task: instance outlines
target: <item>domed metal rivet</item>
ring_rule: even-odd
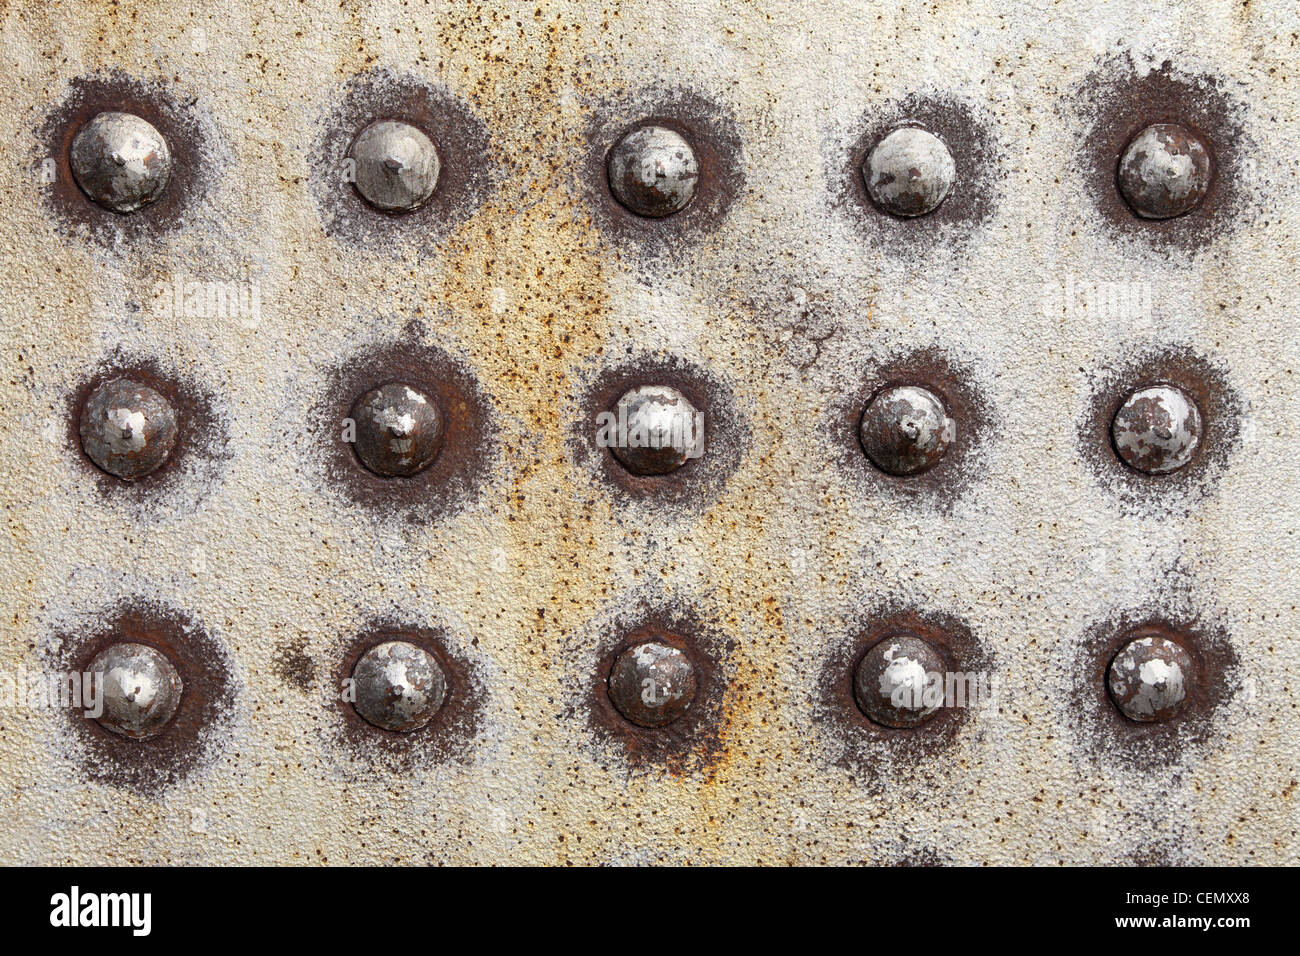
[[[1138,389],[1127,398],[1112,421],[1111,434],[1115,449],[1125,463],[1136,470],[1151,474],[1163,474],[1182,468],[1190,462],[1201,440],[1202,422],[1199,410],[1192,399],[1180,389],[1173,386],[1161,385]]]
[[[102,384],[91,393],[82,410],[79,429],[82,445],[88,457],[102,470],[124,480],[131,480],[147,475],[162,466],[170,456],[178,440],[177,420],[171,403],[153,388],[129,379],[117,379]]]
[[[362,197],[375,208],[387,211],[408,211],[417,208],[431,197],[436,187],[440,172],[440,162],[434,143],[422,130],[408,123],[391,120],[380,120],[369,125],[359,134],[349,150],[349,156],[354,162],[355,187]]]
[[[1189,682],[1193,675],[1193,664],[1188,651],[1176,641],[1160,636],[1148,636],[1129,641],[1117,654],[1109,666],[1107,680],[1109,692],[1121,712],[1131,720],[1143,722],[1164,721],[1176,715],[1185,703]]]
[[[615,660],[608,679],[609,696],[617,710],[630,722],[646,728],[661,727],[681,718],[689,709],[695,698],[698,683],[696,669],[689,656],[682,650],[669,644],[651,640],[627,648]]]
[[[374,726],[394,732],[410,732],[427,725],[441,708],[446,697],[447,683],[443,669],[434,656],[419,646],[401,639],[382,643],[366,651],[357,662],[353,671],[355,698],[353,705],[359,715]]]
[[[887,211],[897,216],[912,217],[926,214],[938,207],[948,195],[955,179],[955,162],[946,144],[934,134],[920,128],[906,127],[891,131],[872,148],[861,170],[871,199]]]
[[[661,218],[682,210],[694,196],[699,176],[698,164],[692,146],[675,131],[660,126],[644,126],[627,133],[615,146],[608,159],[608,174],[611,190],[619,202],[630,211],[645,217]]]
[[[405,477],[414,475],[428,466],[439,454],[444,434],[444,418],[435,401],[421,391],[400,383],[393,383],[371,390],[358,399],[349,413],[355,425],[354,451],[361,462],[369,471],[384,477]]]
[[[1211,161],[1208,147],[1197,134],[1179,124],[1161,123],[1145,127],[1129,142],[1120,159],[1117,184],[1125,200],[1138,216],[1151,219],[1172,218],[1188,212],[1200,203],[1208,190],[1211,178]]]
[[[91,674],[101,675],[103,712],[96,720],[101,726],[115,733],[135,739],[145,739],[161,733],[178,708],[183,690],[181,677],[172,663],[164,654],[152,647],[137,643],[123,642],[108,647],[95,657],[88,669]]]
[[[98,205],[119,213],[129,213],[156,201],[166,186],[171,170],[171,155],[165,138],[152,124],[136,115],[120,112],[101,112],[79,129],[72,142],[69,157],[70,166],[77,184]]]
[[[903,476],[918,474],[936,465],[956,438],[956,424],[947,414],[942,401],[929,390],[914,386],[898,386],[884,389],[872,398],[864,412],[859,429],[860,442],[868,457],[878,468],[892,475]]]
[[[915,636],[904,634],[883,639],[870,647],[856,668],[853,683],[855,700],[865,715],[875,722],[891,728],[912,728],[924,723],[937,712],[943,701],[945,666],[943,658],[931,644]]]
[[[681,392],[670,386],[648,385],[632,388],[620,398],[613,411],[613,428],[602,431],[614,456],[632,473],[644,476],[664,475],[677,470],[691,458],[700,457],[705,449],[703,416]]]

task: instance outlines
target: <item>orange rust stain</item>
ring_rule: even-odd
[[[595,530],[593,513],[575,508],[569,480],[564,413],[574,386],[574,361],[601,354],[608,293],[598,251],[598,238],[571,184],[572,164],[583,148],[583,115],[571,105],[584,90],[579,67],[591,49],[579,26],[539,7],[528,17],[475,9],[460,18],[440,23],[438,36],[445,49],[484,61],[465,94],[493,130],[495,147],[505,166],[505,180],[489,203],[454,236],[441,282],[429,295],[478,324],[474,342],[504,415],[523,423],[532,452],[513,473],[505,505],[520,517],[526,507],[531,528],[546,527],[550,533],[516,541],[510,561],[548,598],[554,613],[534,622],[538,635],[577,623],[565,615],[589,606],[601,571],[585,565],[602,533]],[[564,568],[586,568],[583,574],[563,574]]]

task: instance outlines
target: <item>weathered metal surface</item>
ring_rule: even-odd
[[[410,211],[426,202],[436,187],[440,166],[435,145],[424,132],[412,124],[390,120],[379,120],[363,129],[349,150],[348,158],[356,165],[350,171],[358,191],[364,199],[377,209],[388,211]]]
[[[693,198],[700,170],[694,152],[687,140],[674,130],[651,125],[638,127],[623,136],[611,151],[608,163],[609,186],[614,196],[630,211],[643,216],[659,218],[681,211]]]
[[[353,702],[358,714],[375,726],[394,732],[410,732],[424,727],[433,719],[446,697],[446,677],[435,657],[423,648],[402,640],[384,641],[369,649],[361,657],[353,671]]]
[[[904,217],[923,215],[932,211],[945,199],[952,187],[956,172],[953,157],[940,138],[922,129],[905,127],[891,131],[871,148],[862,170],[870,197],[886,211]]]
[[[948,670],[946,663],[931,645],[909,633],[887,637],[870,647],[856,667],[854,675],[854,695],[859,706],[868,717],[885,726],[899,728],[919,726],[938,711],[942,705],[943,676]]]
[[[669,386],[642,385],[631,389],[620,397],[614,408],[601,417],[596,443],[606,448],[632,473],[643,476],[669,474],[705,452],[703,415],[681,392]]]
[[[1210,150],[1195,133],[1177,124],[1159,122],[1140,131],[1121,154],[1117,179],[1121,194],[1139,216],[1158,219],[1175,217],[1190,211],[1202,200],[1208,190],[1212,174]]]
[[[1137,470],[1153,474],[1162,474],[1182,468],[1190,462],[1201,439],[1201,417],[1195,403],[1179,388],[1167,386],[1146,386],[1128,396],[1112,421],[1111,432],[1116,451],[1126,463]]]
[[[103,683],[102,712],[96,719],[104,728],[128,737],[140,739],[158,735],[178,709],[183,690],[183,683],[175,668],[160,651],[146,645],[124,642],[107,647],[90,663],[89,672]]]
[[[1175,716],[1186,701],[1188,682],[1197,679],[1190,655],[1177,641],[1161,636],[1144,636],[1136,638],[1122,648],[1108,667],[1108,687],[1122,713],[1130,719],[1140,721],[1168,720]]]
[[[126,379],[113,379],[97,387],[90,395],[80,413],[78,426],[82,447],[87,456],[102,470],[124,480],[131,480],[152,473],[166,463],[176,446],[178,428],[174,409],[164,396],[148,386]]]
[[[154,201],[165,187],[169,177],[170,155],[165,138],[146,120],[128,113],[103,111],[77,130],[69,151],[69,164],[78,185],[92,200],[115,212],[130,213]]]
[[[657,728],[679,719],[689,710],[698,689],[694,666],[686,652],[670,644],[652,640],[637,644],[622,651],[615,661],[608,678],[609,692],[614,705],[625,718],[642,727]]]
[[[155,737],[132,741],[65,707],[0,707],[0,860],[96,862],[1298,862],[1300,607],[1295,300],[1300,228],[1295,4],[1086,3],[1042,12],[1024,4],[472,3],[423,8],[392,1],[287,6],[13,2],[0,5],[0,37],[11,58],[0,171],[4,415],[1,674],[83,668],[111,643],[140,642],[172,660],[184,687],[176,713]],[[904,632],[935,646],[948,670],[995,683],[991,702],[940,709],[918,727],[882,727],[857,707],[852,676],[870,646]],[[103,474],[81,451],[76,415],[95,385],[122,376],[155,387],[177,410],[178,446],[163,467],[130,483]],[[104,110],[139,115],[167,139],[171,172],[156,202],[124,214],[90,203],[68,167],[75,131]],[[596,439],[596,419],[632,387],[671,385],[705,415],[706,453],[667,475],[633,476]],[[441,452],[418,475],[386,479],[365,470],[340,429],[358,395],[397,381],[433,397],[444,416]],[[368,724],[339,691],[365,651],[396,635],[429,653],[445,676],[446,697],[426,726],[398,734]],[[1116,182],[1122,149],[1152,123],[1180,123],[1208,147],[1211,177],[1199,204],[1167,220],[1137,217]],[[889,476],[865,457],[858,432],[870,396],[906,384],[935,393],[958,427],[942,458],[922,474]],[[410,211],[378,211],[359,195],[345,160],[361,129],[384,118],[426,130],[441,161],[433,195]],[[611,194],[607,158],[623,133],[649,123],[690,142],[699,171],[690,203],[663,219],[634,215]],[[899,218],[875,205],[861,171],[870,148],[899,125],[930,129],[953,156],[952,188],[929,214]],[[1177,386],[1201,412],[1201,443],[1185,468],[1151,475],[1124,465],[1109,432],[1124,399],[1152,383]],[[633,725],[614,708],[606,681],[620,653],[669,634],[696,668],[691,708],[662,728]],[[1168,721],[1133,721],[1115,707],[1106,672],[1124,644],[1150,634],[1178,640],[1196,676]]]
[[[428,396],[404,384],[392,383],[369,391],[358,399],[349,418],[342,423],[361,463],[375,474],[390,477],[409,477],[424,469],[437,457],[443,438],[442,413]]]
[[[860,438],[865,452],[875,465],[890,474],[900,476],[916,474],[932,467],[940,460],[955,437],[955,423],[947,415],[940,397],[925,389],[912,386],[894,386],[882,390],[868,402],[860,427]]]

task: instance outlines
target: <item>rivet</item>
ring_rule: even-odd
[[[442,667],[431,653],[416,645],[401,639],[382,643],[366,651],[357,662],[353,671],[355,698],[353,705],[359,715],[374,726],[394,732],[410,732],[427,725],[441,708],[446,697],[447,683]]]
[[[69,158],[71,170],[78,185],[97,204],[114,212],[127,213],[137,210],[157,200],[168,182],[172,163],[169,147],[164,137],[152,124],[136,115],[120,112],[101,112],[78,130],[72,142]]]
[[[370,124],[359,134],[349,150],[349,156],[354,162],[355,187],[362,197],[375,208],[386,211],[408,211],[417,208],[431,197],[439,180],[440,162],[434,143],[422,130],[408,123],[394,120],[381,120]]]
[[[647,385],[632,388],[619,399],[613,411],[614,427],[609,430],[609,446],[613,455],[632,473],[644,476],[664,475],[675,471],[690,459],[703,455],[705,441],[703,416],[679,390],[670,386]]]
[[[608,679],[608,693],[616,709],[629,721],[642,727],[657,728],[679,719],[688,711],[695,698],[698,680],[695,665],[683,650],[661,641],[649,640],[627,648],[615,660]]]
[[[913,127],[904,127],[890,132],[872,148],[861,170],[870,196],[882,208],[896,216],[915,217],[931,212],[941,204],[952,188],[956,172],[954,159],[945,143],[932,132]]]
[[[164,654],[152,647],[138,643],[122,642],[110,646],[97,655],[89,666],[89,673],[102,675],[102,713],[96,720],[104,728],[118,734],[136,739],[145,739],[161,733],[178,709],[183,689],[181,677],[172,663]]]
[[[1177,642],[1161,635],[1136,638],[1123,646],[1109,665],[1107,676],[1108,690],[1123,715],[1135,721],[1150,722],[1167,720],[1177,714],[1185,703],[1189,681],[1193,674],[1192,660],[1187,650]]]
[[[170,402],[155,389],[129,379],[116,379],[99,385],[87,399],[82,411],[79,428],[82,445],[88,457],[103,471],[128,481],[147,475],[159,468],[168,460],[178,440],[178,428],[175,412]]]
[[[876,394],[867,405],[860,423],[859,436],[864,451],[876,466],[889,474],[903,476],[918,474],[936,465],[956,438],[956,424],[947,414],[942,401],[932,391],[916,386],[896,386],[887,388]]]
[[[1211,177],[1211,162],[1208,147],[1197,134],[1178,124],[1160,123],[1145,127],[1129,142],[1120,159],[1117,184],[1125,200],[1138,216],[1150,219],[1165,219],[1182,215],[1199,205],[1208,190]]]
[[[384,477],[408,477],[426,468],[439,454],[444,434],[444,418],[435,401],[421,391],[400,383],[392,383],[374,389],[362,395],[352,407],[350,415],[355,425],[354,451],[361,462],[369,471]]]
[[[1167,385],[1140,388],[1133,392],[1124,402],[1112,421],[1111,434],[1115,449],[1125,463],[1136,470],[1151,474],[1163,474],[1182,468],[1191,461],[1202,435],[1202,420],[1195,402],[1179,388]]]
[[[918,726],[933,717],[942,703],[945,666],[943,658],[929,642],[910,634],[902,634],[884,639],[870,647],[856,668],[853,681],[854,695],[858,705],[865,715],[875,722],[891,728],[909,728]]]
[[[694,196],[699,176],[698,164],[692,146],[675,131],[659,126],[643,126],[624,135],[615,146],[608,159],[608,174],[611,190],[619,202],[632,212],[645,217],[660,218],[682,210]]]

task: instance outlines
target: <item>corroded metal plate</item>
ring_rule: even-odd
[[[1298,863],[1300,462],[1296,260],[1300,253],[1297,9],[1287,2],[1062,5],[676,2],[173,4],[14,2],[0,4],[0,40],[12,60],[0,108],[3,376],[0,684],[0,859],[5,862],[946,863]],[[185,691],[164,733],[136,741],[26,693],[33,676],[76,673],[118,639],[170,654]],[[172,167],[159,199],[125,215],[93,205],[75,182],[67,154],[80,126],[106,110],[135,113],[166,135]],[[129,483],[99,471],[79,444],[81,407],[95,385],[123,374],[154,388],[176,408],[180,433],[166,465]],[[595,417],[640,385],[670,385],[704,414],[705,452],[666,475],[630,474],[595,436]],[[385,479],[361,467],[339,428],[359,394],[398,381],[436,399],[442,414],[438,458],[416,476]],[[872,645],[903,633],[925,638],[973,700],[945,702],[916,727],[873,723],[855,699],[854,670]],[[1167,220],[1137,217],[1116,187],[1119,155],[1146,125],[1181,122],[1210,145],[1210,181],[1193,211]],[[343,695],[355,661],[395,633],[425,651],[447,682],[438,716],[407,735],[367,724]],[[349,149],[365,124],[396,119],[428,131],[439,160],[433,197],[408,213],[372,210],[350,184]],[[862,408],[883,389],[915,384],[937,395],[955,428],[941,457],[907,476],[874,468],[859,443]],[[1148,385],[1176,385],[1198,405],[1203,430],[1189,464],[1164,475],[1134,471],[1115,454],[1110,423],[1129,393]],[[877,208],[860,171],[874,144],[900,124],[930,129],[953,156],[952,188],[931,213],[899,218]],[[628,129],[670,129],[694,148],[672,175],[696,176],[688,203],[664,218],[638,218],[611,194],[605,158]],[[1106,689],[1108,663],[1132,637],[1172,637],[1188,648],[1184,700],[1168,721],[1126,719]],[[658,728],[626,721],[605,684],[620,653],[654,639],[691,658],[695,682],[646,689],[648,707],[691,688],[686,714]]]

